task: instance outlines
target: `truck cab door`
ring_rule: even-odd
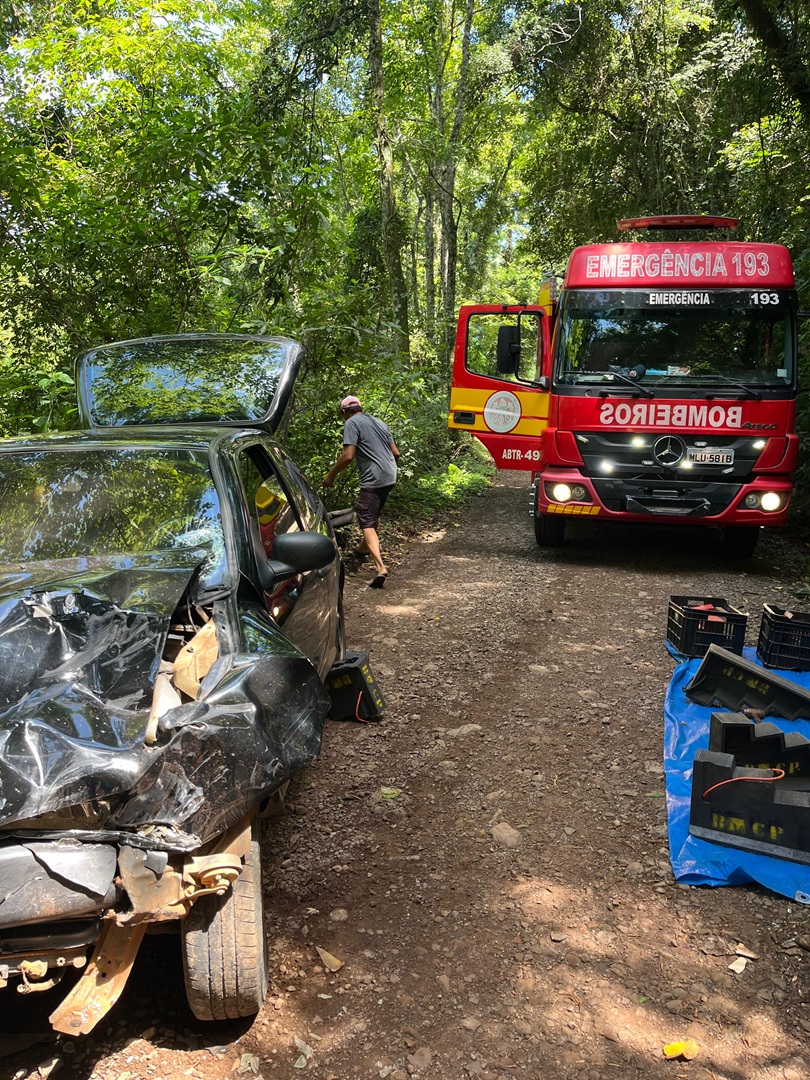
[[[453,429],[470,431],[487,448],[499,468],[537,470],[542,459],[541,436],[548,423],[549,410],[550,318],[542,306],[479,305],[461,307],[459,317],[453,368],[448,426]]]

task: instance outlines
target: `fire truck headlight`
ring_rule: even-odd
[[[584,501],[587,497],[587,489],[581,485],[574,485],[571,490],[572,492],[572,498],[576,501]]]
[[[759,496],[753,493],[749,493],[744,500],[744,505],[748,508],[756,508],[759,504]]]
[[[554,501],[561,503],[569,502],[572,498],[572,489],[567,484],[559,483],[552,486],[551,495]]]
[[[604,473],[611,473],[614,471],[615,467],[614,463],[607,459],[603,459],[599,465],[600,471]]]
[[[765,492],[761,498],[761,505],[763,510],[767,512],[773,512],[779,509],[782,504],[782,500],[780,494],[776,492]]]
[[[752,446],[754,450],[760,451],[766,447],[767,441],[766,439],[758,439],[753,442]]]

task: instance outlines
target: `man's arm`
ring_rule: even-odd
[[[396,445],[392,440],[390,444],[390,447],[396,461],[399,461],[400,453]]]
[[[355,457],[356,450],[356,446],[352,444],[348,444],[344,446],[342,453],[336,462],[324,478],[323,483],[325,488],[331,488],[337,475],[349,466]]]

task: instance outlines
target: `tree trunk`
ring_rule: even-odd
[[[456,278],[458,247],[458,219],[456,213],[455,187],[457,168],[456,149],[461,133],[466,111],[466,98],[471,46],[471,33],[474,10],[474,0],[467,0],[462,40],[462,54],[456,96],[456,102],[452,126],[449,132],[445,130],[443,115],[440,128],[445,136],[444,146],[436,172],[437,197],[442,229],[440,270],[441,275],[442,311],[440,340],[442,344],[442,357],[447,364],[451,361],[454,346],[456,308]],[[437,104],[443,112],[443,97],[437,93]]]
[[[763,0],[739,0],[738,5],[780,76],[786,88],[798,104],[806,123],[810,124],[810,71],[798,42],[790,38],[769,7]]]
[[[435,267],[435,242],[434,199],[432,184],[428,181],[425,187],[424,244],[425,306],[426,332],[429,341],[435,346],[436,310]]]
[[[394,319],[396,325],[395,348],[398,353],[409,354],[408,290],[402,266],[400,245],[397,226],[393,152],[387,129],[384,99],[384,86],[380,0],[368,0],[369,30],[369,61],[376,147],[378,152],[381,206],[381,240],[384,260],[389,281]]]

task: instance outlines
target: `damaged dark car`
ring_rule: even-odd
[[[0,986],[28,994],[51,989],[72,971],[50,1020],[54,1029],[73,1035],[88,1032],[118,999],[145,932],[168,922],[179,930],[189,1006],[200,1020],[252,1016],[261,1006],[269,983],[261,892],[259,820],[279,804],[292,773],[318,755],[329,702],[323,679],[345,655],[342,609],[342,569],[331,525],[316,494],[273,436],[285,425],[303,348],[291,339],[237,335],[182,335],[105,345],[80,357],[77,373],[82,433],[0,441]]]

